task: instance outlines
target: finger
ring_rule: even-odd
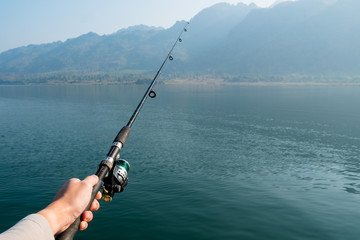
[[[82,215],[82,221],[89,222],[93,219],[93,215],[91,211],[85,211]]]
[[[99,209],[100,205],[98,201],[96,200],[94,200],[91,205],[89,209],[89,210],[93,211],[97,211]]]
[[[102,195],[100,191],[99,191],[96,196],[95,199],[101,199]]]
[[[98,184],[99,179],[98,176],[94,175],[92,175],[87,177],[82,181],[85,182],[91,185],[92,186],[94,186],[97,182]]]
[[[83,220],[80,224],[79,229],[81,231],[85,230],[88,226],[88,223],[84,221]]]

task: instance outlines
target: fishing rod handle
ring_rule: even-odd
[[[113,145],[110,149],[109,153],[106,155],[111,159],[116,159],[119,152],[122,147],[126,142],[131,130],[131,128],[125,125],[119,132],[113,141]],[[92,203],[100,189],[102,185],[104,179],[107,174],[112,168],[113,161],[108,162],[107,160],[103,160],[96,174],[99,178],[98,182],[93,188],[91,198],[89,203],[85,211],[89,209]],[[64,232],[56,236],[56,240],[72,240],[79,228],[81,221],[81,214]]]
[[[103,180],[110,169],[105,165],[101,165],[98,170],[96,174],[99,178],[98,182],[93,188],[90,201],[88,205],[84,211],[89,210],[90,207],[101,187],[103,182]],[[72,240],[79,229],[79,228],[81,221],[82,213],[65,231],[60,234],[56,236],[56,240]]]

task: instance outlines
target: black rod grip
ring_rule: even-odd
[[[126,126],[122,128],[119,132],[117,136],[115,137],[114,142],[121,142],[124,146],[129,136],[131,128],[127,126]]]
[[[109,171],[110,170],[107,166],[103,165],[101,165],[98,170],[96,174],[99,178],[99,180],[97,184],[93,187],[91,198],[89,203],[85,210],[85,211],[90,209],[91,204],[95,198],[102,185],[102,183],[106,175]],[[65,231],[60,234],[56,236],[56,240],[72,240],[77,232],[79,228],[79,226],[81,222],[81,214]]]
[[[114,140],[114,142],[121,142],[123,146],[126,142],[130,133],[131,129],[129,126],[124,126],[119,132]]]

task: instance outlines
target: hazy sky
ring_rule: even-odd
[[[267,7],[279,1],[275,0],[150,0],[51,0],[0,0],[0,52],[13,48],[30,44],[46,43],[60,40],[63,41],[69,38],[73,38],[91,31],[101,35],[113,33],[122,28],[134,25],[141,24],[152,26],[161,26],[167,28],[171,26],[178,20],[189,20],[201,10],[219,2],[227,2],[231,4],[236,4],[240,2],[247,4],[253,2],[259,6],[263,7]]]

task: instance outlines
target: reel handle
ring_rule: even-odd
[[[85,211],[90,209],[91,204],[95,198],[101,187],[106,174],[110,171],[108,167],[104,165],[100,166],[96,174],[99,178],[98,182],[93,188],[90,201],[88,205],[85,210]],[[79,226],[81,222],[81,214],[65,231],[55,237],[56,240],[72,240],[79,229]]]

